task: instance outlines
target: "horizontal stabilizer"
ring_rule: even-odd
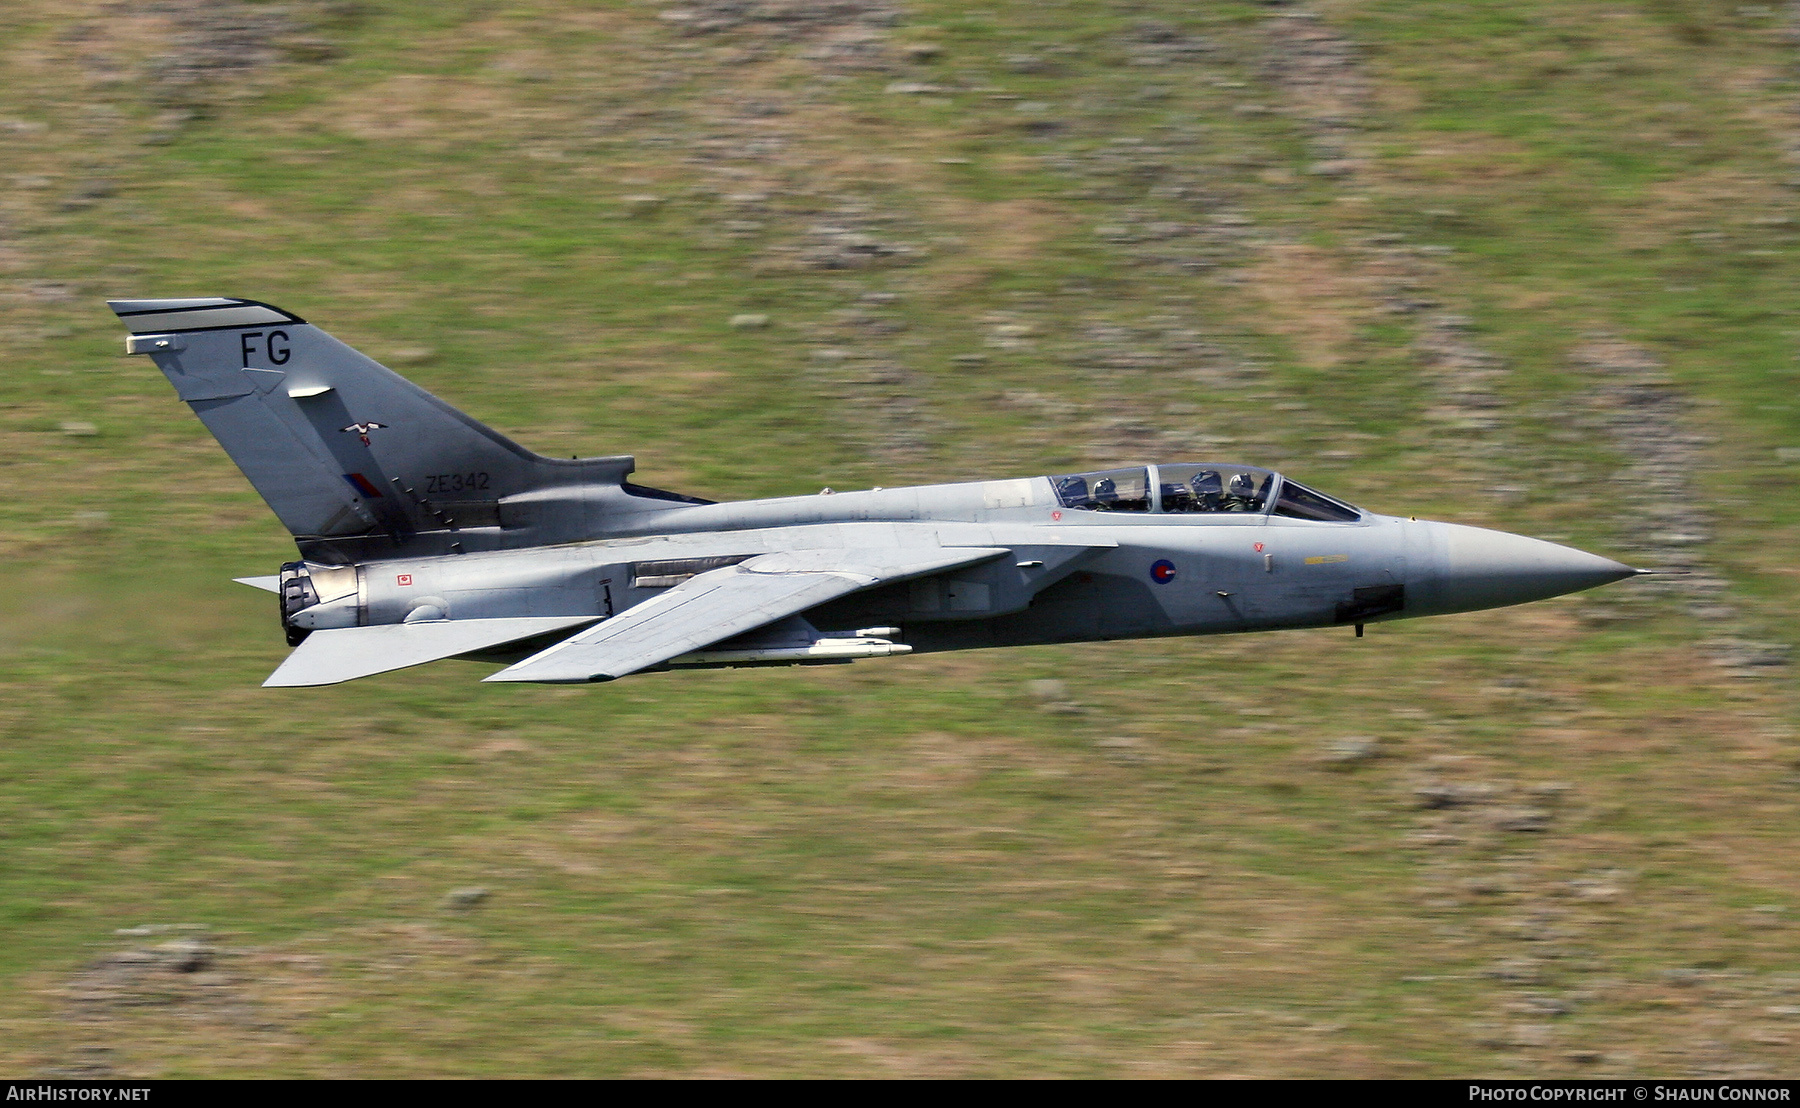
[[[1009,553],[1005,548],[928,548],[892,549],[827,549],[773,553],[700,574],[666,592],[484,680],[574,683],[613,679],[660,664],[863,589],[980,563]]]
[[[431,621],[313,631],[264,683],[264,687],[301,687],[333,684],[484,649],[592,622],[595,616],[563,616]]]
[[[233,579],[234,583],[238,583],[272,593],[277,593],[281,592],[280,579],[278,575],[251,577]]]

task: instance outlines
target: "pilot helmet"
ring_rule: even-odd
[[[1256,487],[1252,475],[1247,473],[1236,473],[1231,476],[1229,484],[1229,491],[1230,495],[1248,500],[1256,499]]]
[[[1194,475],[1191,481],[1191,486],[1194,492],[1200,495],[1221,493],[1223,489],[1220,474],[1213,470],[1202,470]]]
[[[1099,500],[1111,500],[1117,498],[1116,485],[1112,478],[1103,478],[1094,484],[1092,494],[1093,498]]]

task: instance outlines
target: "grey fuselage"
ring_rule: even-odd
[[[1183,513],[1099,511],[1065,507],[1050,479],[1039,477],[709,504],[657,503],[654,509],[616,516],[606,537],[552,546],[376,561],[336,568],[310,566],[324,601],[336,596],[358,626],[400,622],[426,601],[452,619],[618,614],[709,568],[763,553],[841,548],[1005,547],[1010,555],[960,570],[874,588],[802,613],[822,633],[894,624],[915,652],[1133,638],[1322,627],[1498,607],[1552,596],[1630,576],[1631,568],[1578,550],[1496,531],[1364,512],[1355,522],[1297,519],[1269,513]],[[521,647],[492,653],[493,657],[518,656]]]
[[[450,656],[525,659],[487,681],[591,682],[672,665],[799,664],[923,651],[1330,626],[1497,607],[1555,596],[1630,576],[1631,568],[1578,550],[1495,531],[1366,513],[1260,467],[1188,462],[1029,478],[720,503],[632,484],[632,456],[550,459],[511,441],[285,309],[240,297],[108,301],[128,331],[127,352],[149,356],[293,535],[302,557],[275,577],[240,579],[278,593],[291,655],[267,682],[280,688],[329,684]]]

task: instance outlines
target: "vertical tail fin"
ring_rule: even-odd
[[[126,350],[150,355],[311,558],[342,562],[404,551],[408,555],[527,545],[587,537],[592,513],[631,500],[624,483],[634,464],[629,455],[561,462],[525,449],[291,313],[257,301],[229,298],[109,301],[130,332]],[[570,491],[563,513],[541,512],[510,533],[500,515],[507,496],[564,486]]]

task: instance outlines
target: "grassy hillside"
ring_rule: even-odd
[[[0,1071],[23,1075],[1753,1075],[1791,1072],[1800,1023],[1800,767],[1789,656],[1797,624],[1799,12],[1711,0],[1318,0],[1311,4],[1083,0],[974,8],[931,0],[438,0],[17,1],[0,8],[0,473],[0,998]],[[247,295],[288,307],[545,454],[637,453],[644,482],[721,499],[1217,456],[1278,467],[1374,510],[1503,527],[1686,573],[1523,608],[1348,631],[982,652],[807,670],[651,675],[597,688],[481,686],[481,667],[451,662],[321,690],[260,690],[284,650],[268,597],[229,583],[294,556],[285,533],[151,365],[122,356],[111,296]]]

